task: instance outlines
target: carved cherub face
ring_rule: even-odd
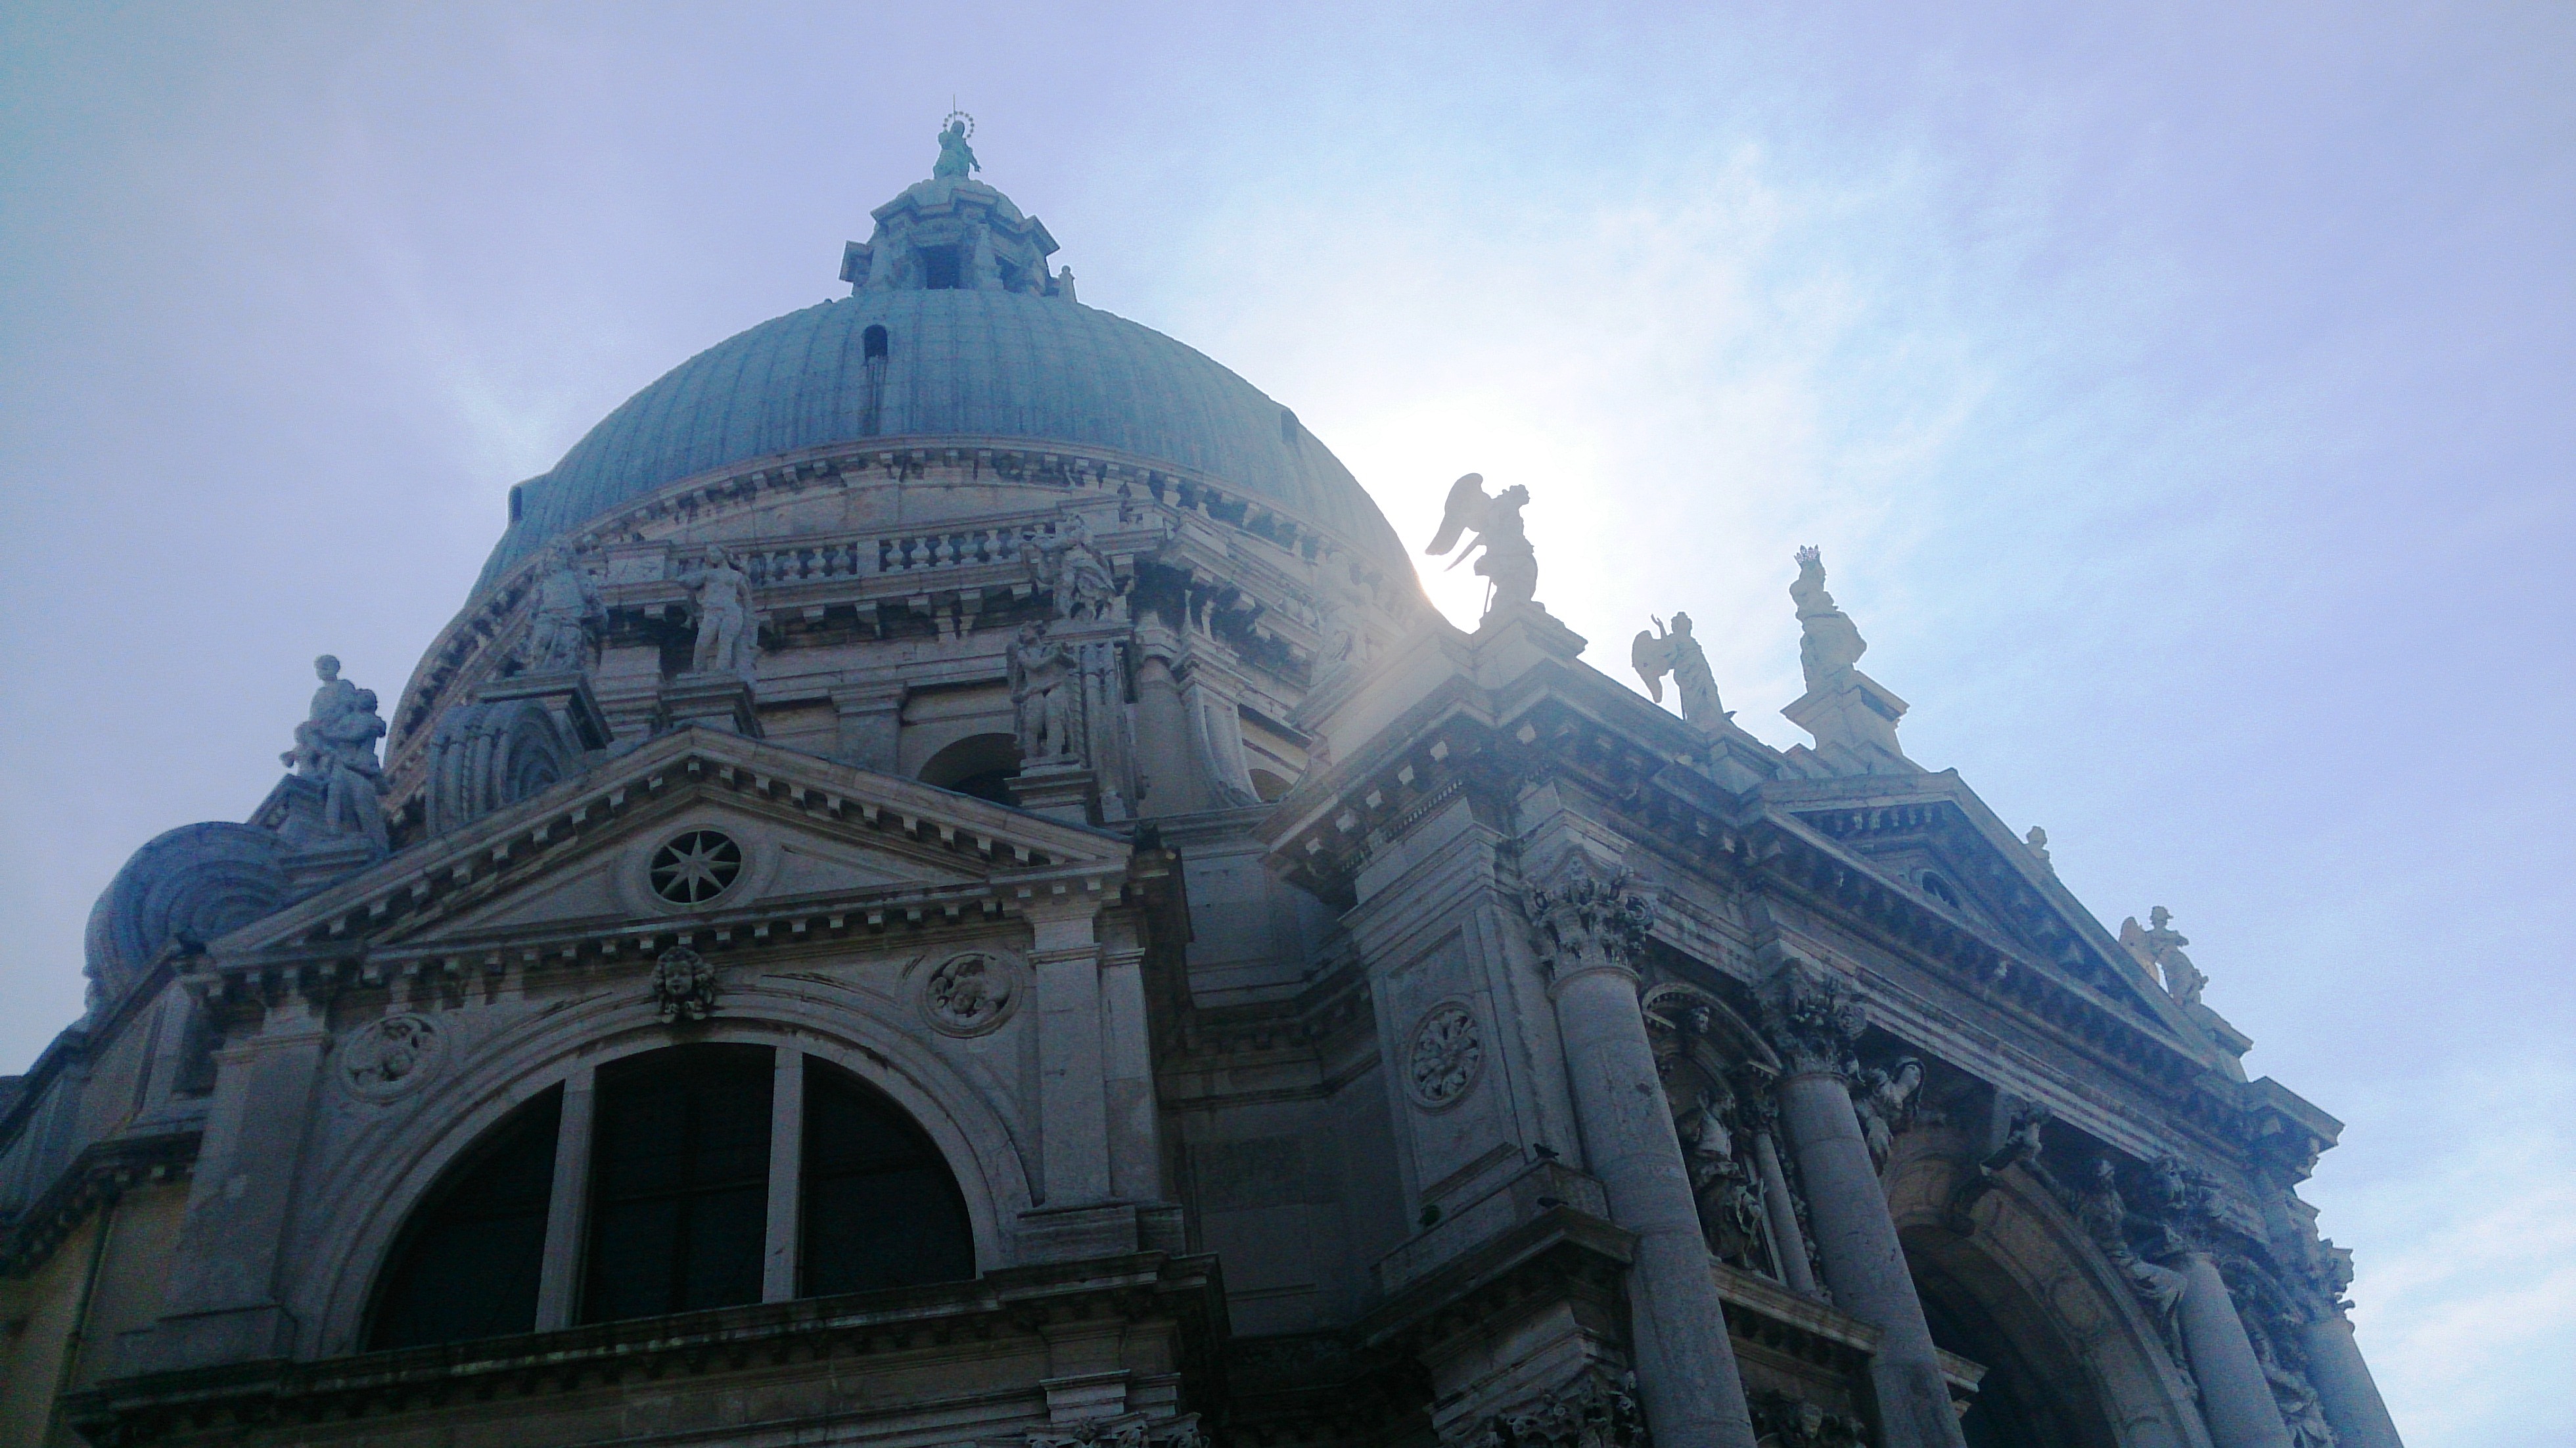
[[[326,683],[336,680],[341,667],[340,661],[334,656],[326,654],[317,657],[314,666],[318,678]]]

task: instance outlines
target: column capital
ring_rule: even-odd
[[[1857,1043],[1869,1024],[1865,995],[1842,976],[1795,955],[1788,955],[1759,992],[1763,1030],[1788,1075],[1823,1074],[1849,1079],[1858,1071]]]
[[[1633,962],[1660,908],[1655,896],[1624,870],[1605,876],[1586,870],[1569,871],[1556,886],[1530,886],[1525,899],[1537,952],[1548,971],[1552,993],[1582,975],[1603,971],[1624,975],[1633,983],[1637,977]]]

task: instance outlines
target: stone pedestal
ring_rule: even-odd
[[[2201,1390],[2202,1410],[2214,1448],[2294,1448],[2265,1375],[2215,1261],[2205,1253],[2193,1253],[2169,1265],[2184,1273],[2185,1285],[2178,1313],[2192,1372]]]
[[[692,672],[681,674],[666,685],[662,693],[662,710],[666,727],[674,729],[693,725],[758,738],[761,734],[751,682],[731,673]]]
[[[1749,1448],[1756,1441],[1681,1149],[1668,1113],[1632,975],[1624,970],[1594,967],[1564,976],[1552,990],[1588,1166],[1604,1188],[1614,1223],[1638,1234],[1630,1295],[1636,1376],[1655,1444],[1663,1448]]]
[[[1022,809],[1077,824],[1090,823],[1091,802],[1097,787],[1096,775],[1074,760],[1044,763],[1026,768],[1011,782],[1013,797]]]
[[[901,709],[906,690],[901,684],[867,684],[835,689],[831,696],[838,720],[837,759],[879,773],[898,773],[898,747]]]
[[[1869,1367],[1886,1448],[1964,1448],[1964,1439],[1951,1405],[1941,1366],[1843,1076],[1824,1071],[1790,1075],[1779,1085],[1781,1114],[1804,1184],[1827,1284],[1839,1309],[1880,1328],[1883,1336]]]
[[[542,705],[554,718],[561,736],[577,751],[604,749],[614,735],[584,673],[576,671],[525,674],[487,684],[476,690],[476,701],[489,704],[527,699]]]
[[[2352,1323],[2340,1312],[2306,1326],[2301,1336],[2308,1355],[2310,1381],[2338,1438],[2338,1448],[2403,1448],[2402,1441],[2356,1343]]]
[[[1905,772],[1911,769],[1897,740],[1896,725],[1909,706],[1899,697],[1857,669],[1845,669],[1827,678],[1781,712],[1816,739],[1816,753],[1840,772]]]

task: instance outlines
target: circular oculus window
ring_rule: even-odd
[[[703,905],[727,891],[741,875],[745,861],[741,846],[729,836],[712,828],[688,831],[659,846],[648,864],[648,879],[655,894],[665,902],[685,906]]]

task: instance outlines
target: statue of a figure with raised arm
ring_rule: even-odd
[[[722,547],[711,548],[703,565],[683,573],[677,580],[692,592],[697,606],[697,627],[691,667],[694,672],[730,673],[746,679],[752,677],[757,656],[757,628],[751,581]]]
[[[531,623],[521,662],[530,673],[585,672],[593,665],[595,642],[606,626],[606,613],[596,584],[568,544],[557,542],[548,549],[545,564],[536,581]]]
[[[1434,555],[1446,554],[1470,530],[1477,537],[1451,562],[1451,567],[1481,552],[1472,571],[1489,579],[1494,589],[1485,611],[1488,615],[1533,603],[1538,572],[1534,551],[1525,534],[1521,511],[1531,499],[1526,487],[1515,485],[1489,496],[1483,491],[1481,474],[1469,473],[1456,480],[1445,501],[1443,522],[1425,552]]]
[[[1867,646],[1849,617],[1838,608],[1827,588],[1819,549],[1809,545],[1796,551],[1799,573],[1790,590],[1802,628],[1800,655],[1806,687],[1813,692],[1836,674],[1855,665]]]
[[[1656,703],[1662,702],[1662,677],[1670,674],[1682,715],[1705,732],[1715,733],[1732,717],[1722,706],[1712,670],[1693,634],[1689,615],[1676,612],[1668,631],[1662,619],[1653,619],[1657,632],[1640,631],[1632,642],[1632,663]]]

